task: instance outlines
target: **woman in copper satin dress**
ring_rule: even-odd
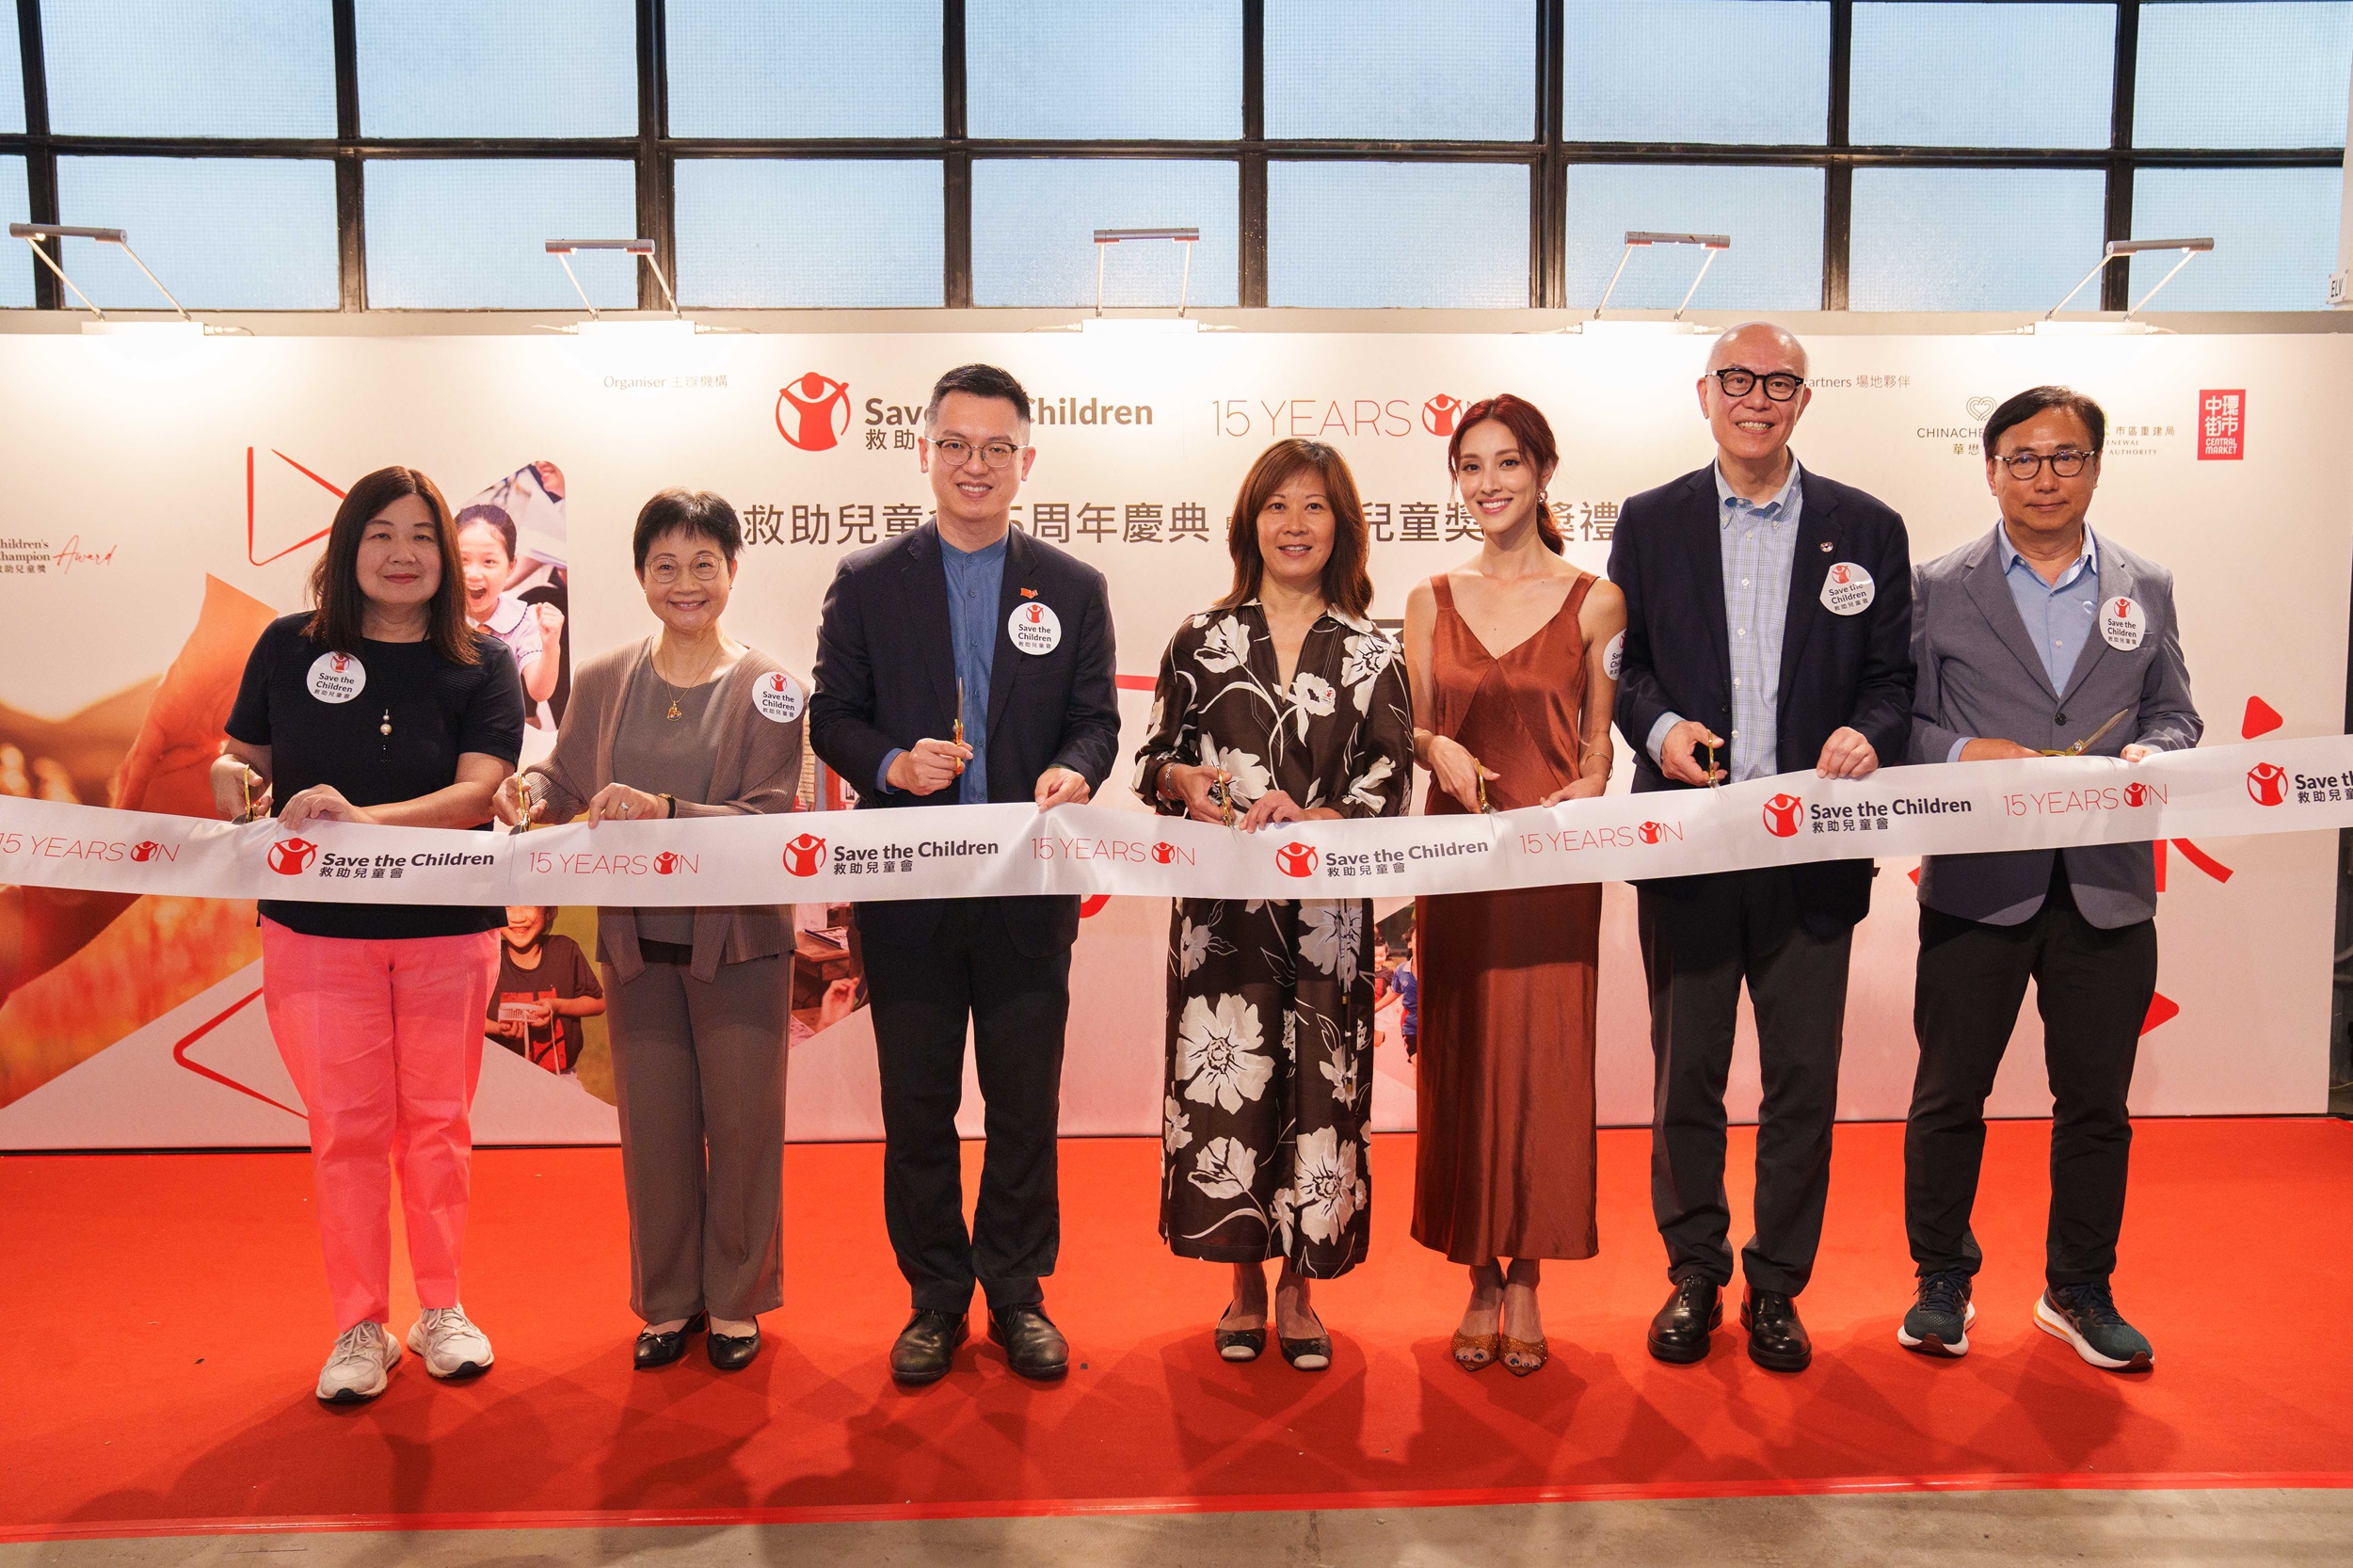
[[[1470,1271],[1470,1300],[1452,1341],[1455,1360],[1473,1372],[1499,1361],[1521,1376],[1542,1368],[1548,1354],[1536,1297],[1543,1258],[1579,1259],[1595,1254],[1593,1043],[1601,886],[1591,884],[1417,899],[1418,991],[1417,1156],[1413,1236]],[[1463,505],[1481,522],[1484,542],[1477,558],[1412,590],[1404,638],[1417,720],[1416,757],[1434,776],[1425,809],[1432,814],[1540,806],[1602,794],[1610,772],[1615,650],[1626,616],[1619,589],[1567,562],[1544,491],[1557,463],[1557,445],[1543,414],[1509,393],[1466,408],[1448,454]]]

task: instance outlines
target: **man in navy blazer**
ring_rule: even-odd
[[[1906,1134],[1906,1227],[1918,1275],[1916,1300],[1898,1331],[1899,1344],[1929,1355],[1964,1355],[1980,1253],[1969,1224],[1985,1138],[1984,1108],[2031,977],[2036,983],[2054,1110],[2045,1279],[2034,1320],[2097,1368],[2139,1370],[2153,1365],[2151,1344],[2117,1312],[2109,1286],[2125,1202],[2131,1128],[2127,1103],[2140,1030],[2153,996],[2157,964],[2153,849],[2144,841],[2087,847],[1928,856],[1922,861],[1914,1021],[1920,1052]],[[1918,570],[1913,641],[1919,673],[1910,752],[1915,763],[2030,759],[2072,748],[2134,762],[2155,751],[2195,747],[2202,734],[2180,642],[2170,573],[2088,526],[2107,423],[2097,402],[2068,388],[2045,385],[2016,394],[1993,412],[1984,430],[1987,479],[2001,519],[1991,532]],[[2104,795],[2128,813],[2145,798],[2127,775]]]
[[[859,794],[858,808],[900,809],[959,803],[1083,804],[1110,773],[1119,743],[1112,627],[1103,574],[1010,525],[1010,507],[1033,461],[1027,392],[1004,370],[971,364],[944,375],[932,392],[919,453],[937,504],[934,521],[842,560],[823,608],[809,717],[812,746]],[[1059,1253],[1057,1136],[1070,961],[1080,913],[1076,896],[859,902],[854,907],[876,1039],[886,1134],[885,1209],[888,1232],[915,1309],[890,1353],[893,1376],[917,1386],[950,1371],[977,1281],[987,1296],[990,1332],[1019,1374],[1048,1380],[1065,1373],[1068,1345],[1044,1311],[1041,1282]],[[988,1118],[980,1189],[969,1235],[964,1223],[957,1125],[968,1023]]]
[[[1637,757],[1634,791],[1698,788],[1812,768],[1826,776],[1859,777],[1904,757],[1912,706],[1909,544],[1901,517],[1870,495],[1801,469],[1788,444],[1810,398],[1804,348],[1782,328],[1752,322],[1721,336],[1697,388],[1718,448],[1714,463],[1625,503],[1608,571],[1628,608],[1615,720]],[[1640,882],[1637,900],[1656,1066],[1651,1192],[1673,1288],[1649,1329],[1650,1352],[1673,1364],[1704,1360],[1732,1276],[1723,1100],[1744,981],[1757,1016],[1763,1095],[1756,1145],[1754,1234],[1741,1253],[1747,1291],[1741,1313],[1752,1360],[1790,1372],[1810,1365],[1811,1344],[1793,1302],[1811,1277],[1827,1193],[1852,927],[1868,910],[1874,865],[1866,858]]]

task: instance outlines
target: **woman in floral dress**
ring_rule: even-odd
[[[1374,1002],[1369,902],[1180,900],[1172,913],[1161,1234],[1176,1255],[1234,1265],[1233,1298],[1215,1336],[1226,1360],[1251,1360],[1263,1350],[1269,1302],[1263,1262],[1283,1261],[1273,1306],[1285,1359],[1308,1371],[1330,1365],[1330,1341],[1310,1302],[1308,1281],[1343,1274],[1366,1256],[1369,1239],[1369,1139]],[[1236,575],[1227,597],[1180,626],[1160,663],[1151,736],[1139,752],[1135,790],[1161,811],[1257,831],[1287,822],[1402,814],[1412,785],[1413,729],[1407,677],[1394,642],[1369,621],[1368,531],[1355,486],[1338,453],[1324,444],[1289,439],[1261,454],[1242,484],[1228,536]]]

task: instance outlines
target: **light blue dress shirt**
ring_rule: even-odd
[[[2055,583],[2047,583],[2015,548],[2003,525],[1996,523],[1995,540],[2006,584],[2055,695],[2063,694],[2082,650],[2093,633],[2099,600],[2096,543],[2091,529],[2085,527],[2080,553]],[[1949,751],[1947,761],[1960,761],[1961,748],[1974,737],[1961,737]]]
[[[987,716],[997,635],[997,611],[1000,604],[1009,535],[977,552],[966,552],[939,540],[947,591],[951,638],[956,677],[961,685],[964,741],[973,752],[957,782],[956,801],[961,804],[987,804]],[[886,755],[877,776],[877,786],[885,792],[893,792],[887,781],[890,765],[906,748],[895,748]]]
[[[1713,471],[1720,502],[1720,537],[1732,688],[1732,730],[1727,739],[1729,782],[1739,782],[1778,773],[1777,742],[1779,674],[1802,500],[1800,467],[1793,454],[1785,484],[1770,501],[1755,504],[1733,492],[1719,465]],[[1656,764],[1666,734],[1683,716],[1672,712],[1660,714],[1645,743]]]

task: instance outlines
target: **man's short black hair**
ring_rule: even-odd
[[[927,405],[925,426],[927,432],[936,425],[940,406],[947,394],[958,392],[1011,402],[1020,422],[1026,426],[1032,417],[1030,397],[1016,376],[998,367],[982,363],[969,363],[946,372],[936,383]]]
[[[2014,394],[1995,409],[1985,424],[1982,440],[1984,455],[1990,459],[1996,455],[1998,439],[2009,429],[2051,409],[2062,409],[2073,413],[2081,420],[2089,435],[2092,453],[2103,452],[2107,420],[2102,407],[2090,397],[2065,386],[2042,385]]]
[[[714,543],[730,565],[736,561],[744,540],[739,517],[732,505],[715,493],[675,488],[657,492],[642,508],[633,529],[632,549],[635,571],[642,577],[651,545],[665,533],[677,532]]]

